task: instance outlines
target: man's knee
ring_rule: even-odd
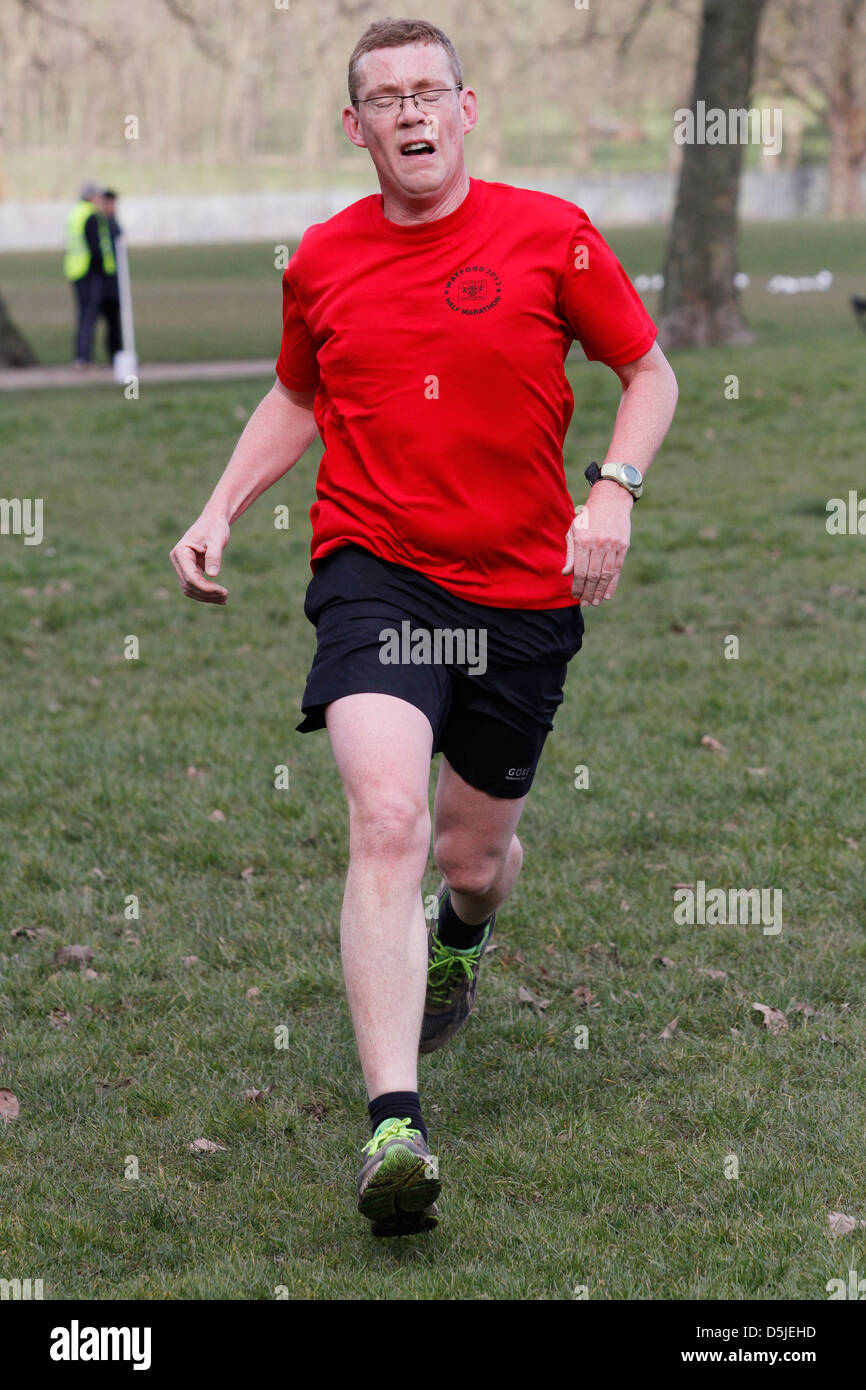
[[[427,802],[405,791],[382,789],[362,795],[354,795],[349,801],[350,823],[350,854],[390,861],[399,861],[415,855],[425,858],[429,849],[431,824]]]
[[[487,847],[470,849],[446,835],[438,838],[434,846],[434,856],[437,867],[451,890],[470,897],[483,897],[491,890],[507,861],[509,850]]]

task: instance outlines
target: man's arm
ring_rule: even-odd
[[[171,552],[171,558],[183,591],[187,596],[205,602],[224,604],[228,598],[226,589],[206,578],[219,573],[222,552],[229,539],[230,526],[260,495],[289,471],[305,452],[318,433],[313,413],[314,391],[300,393],[289,390],[278,380],[262,400],[248,422],[225,470],[197,521],[190,527]]]
[[[614,595],[630,540],[630,513],[635,501],[628,491],[612,480],[602,479],[591,487],[586,504],[571,526],[566,539],[567,557],[562,573],[567,574],[573,570],[572,596],[593,605]],[[615,369],[622,383],[623,391],[610,444],[604,461],[631,463],[646,473],[671,424],[678,397],[676,378],[660,347],[656,342],[647,353],[633,362]]]

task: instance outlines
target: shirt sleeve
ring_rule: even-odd
[[[303,314],[291,276],[292,266],[291,261],[284,273],[282,283],[283,303],[282,307],[283,325],[281,346],[276,365],[276,374],[283,385],[288,389],[298,391],[309,391],[319,387],[319,371],[315,347]]]
[[[588,360],[602,362],[612,367],[624,365],[647,353],[656,339],[657,330],[626,272],[610,247],[582,210],[578,208],[579,220],[570,239],[567,259],[558,284],[558,305],[560,313],[581,345]]]

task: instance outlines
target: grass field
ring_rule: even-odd
[[[274,246],[265,244],[132,249],[130,255],[134,297],[137,349],[143,362],[231,358],[276,358],[281,327],[280,270],[275,268]],[[832,333],[835,322],[847,338],[850,334],[848,295],[866,291],[863,249],[866,220],[831,226],[805,221],[781,224],[752,224],[743,229],[741,261],[754,282],[744,295],[745,309],[764,343],[783,340],[788,334]],[[69,286],[62,277],[61,257],[53,253],[0,253],[0,290],[43,364],[69,363],[72,356],[73,302]],[[632,275],[656,273],[662,264],[664,229],[655,227],[602,229]],[[834,272],[835,284],[830,292],[786,299],[783,313],[764,287],[774,274],[813,275],[826,266]],[[97,337],[97,356],[106,361],[103,323]],[[652,313],[658,297],[650,292],[645,298]]]
[[[0,1084],[18,1095],[20,1116],[0,1128],[0,1277],[44,1278],[46,1298],[271,1299],[282,1285],[292,1298],[571,1299],[580,1284],[592,1299],[824,1299],[827,1280],[866,1269],[866,1229],[830,1240],[829,1212],[866,1218],[863,870],[865,537],[827,534],[825,501],[862,485],[864,336],[856,330],[845,296],[862,288],[862,228],[747,228],[742,262],[751,274],[837,272],[831,293],[786,298],[748,292],[756,346],[676,355],[680,411],[634,519],[632,552],[615,602],[592,612],[521,827],[526,868],[498,923],[502,948],[485,960],[477,1014],[457,1040],[421,1063],[422,1096],[444,1179],[441,1228],[435,1235],[376,1244],[354,1209],[353,1184],[366,1134],[364,1096],[341,979],[337,931],[347,846],[344,805],[326,736],[294,734],[315,634],[302,615],[317,450],[237,524],[221,576],[231,591],[227,609],[194,606],[178,592],[167,553],[202,503],[266,382],[147,388],[136,403],[99,389],[0,397],[3,495],[45,498],[45,544],[0,538],[1,902]],[[276,356],[279,310],[265,249],[141,255],[142,349],[154,356],[233,351],[245,305],[244,351]],[[785,923],[778,937],[753,926],[677,926],[672,886],[702,879],[710,886],[781,888]],[[577,403],[565,460],[574,498],[583,497],[582,468],[606,446],[619,389],[613,373],[576,362],[569,368]],[[631,273],[658,268],[658,232],[612,236]],[[13,306],[42,305],[33,335],[46,355],[60,338],[37,283],[24,279]],[[54,962],[54,950],[75,942],[92,947],[94,976]],[[784,1010],[788,1030],[771,1033],[754,1002]],[[274,530],[272,505],[290,504],[291,530]],[[550,1003],[538,1010],[517,1000],[521,984]],[[188,1151],[199,1136],[226,1147],[208,1155]],[[740,400],[724,399],[727,374],[739,375]],[[289,766],[290,789],[274,790],[276,765]],[[723,658],[725,636],[739,636],[739,660]],[[589,766],[589,789],[574,789],[576,765]],[[139,660],[123,659],[128,636],[139,637]],[[586,1024],[589,1047],[576,1049],[575,1026]],[[573,999],[582,984],[595,996],[587,1008]],[[133,894],[141,916],[123,916]]]

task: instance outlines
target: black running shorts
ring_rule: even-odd
[[[433,754],[441,751],[458,774],[471,785],[494,796],[515,799],[528,793],[556,709],[561,703],[568,660],[581,648],[584,623],[579,605],[547,610],[501,609],[462,600],[414,570],[384,560],[355,545],[342,546],[320,561],[307,589],[304,612],[317,629],[317,649],[300,707],[306,717],[296,728],[304,733],[325,727],[324,707],[337,698],[359,692],[387,693],[412,703],[427,716],[433,731]]]

